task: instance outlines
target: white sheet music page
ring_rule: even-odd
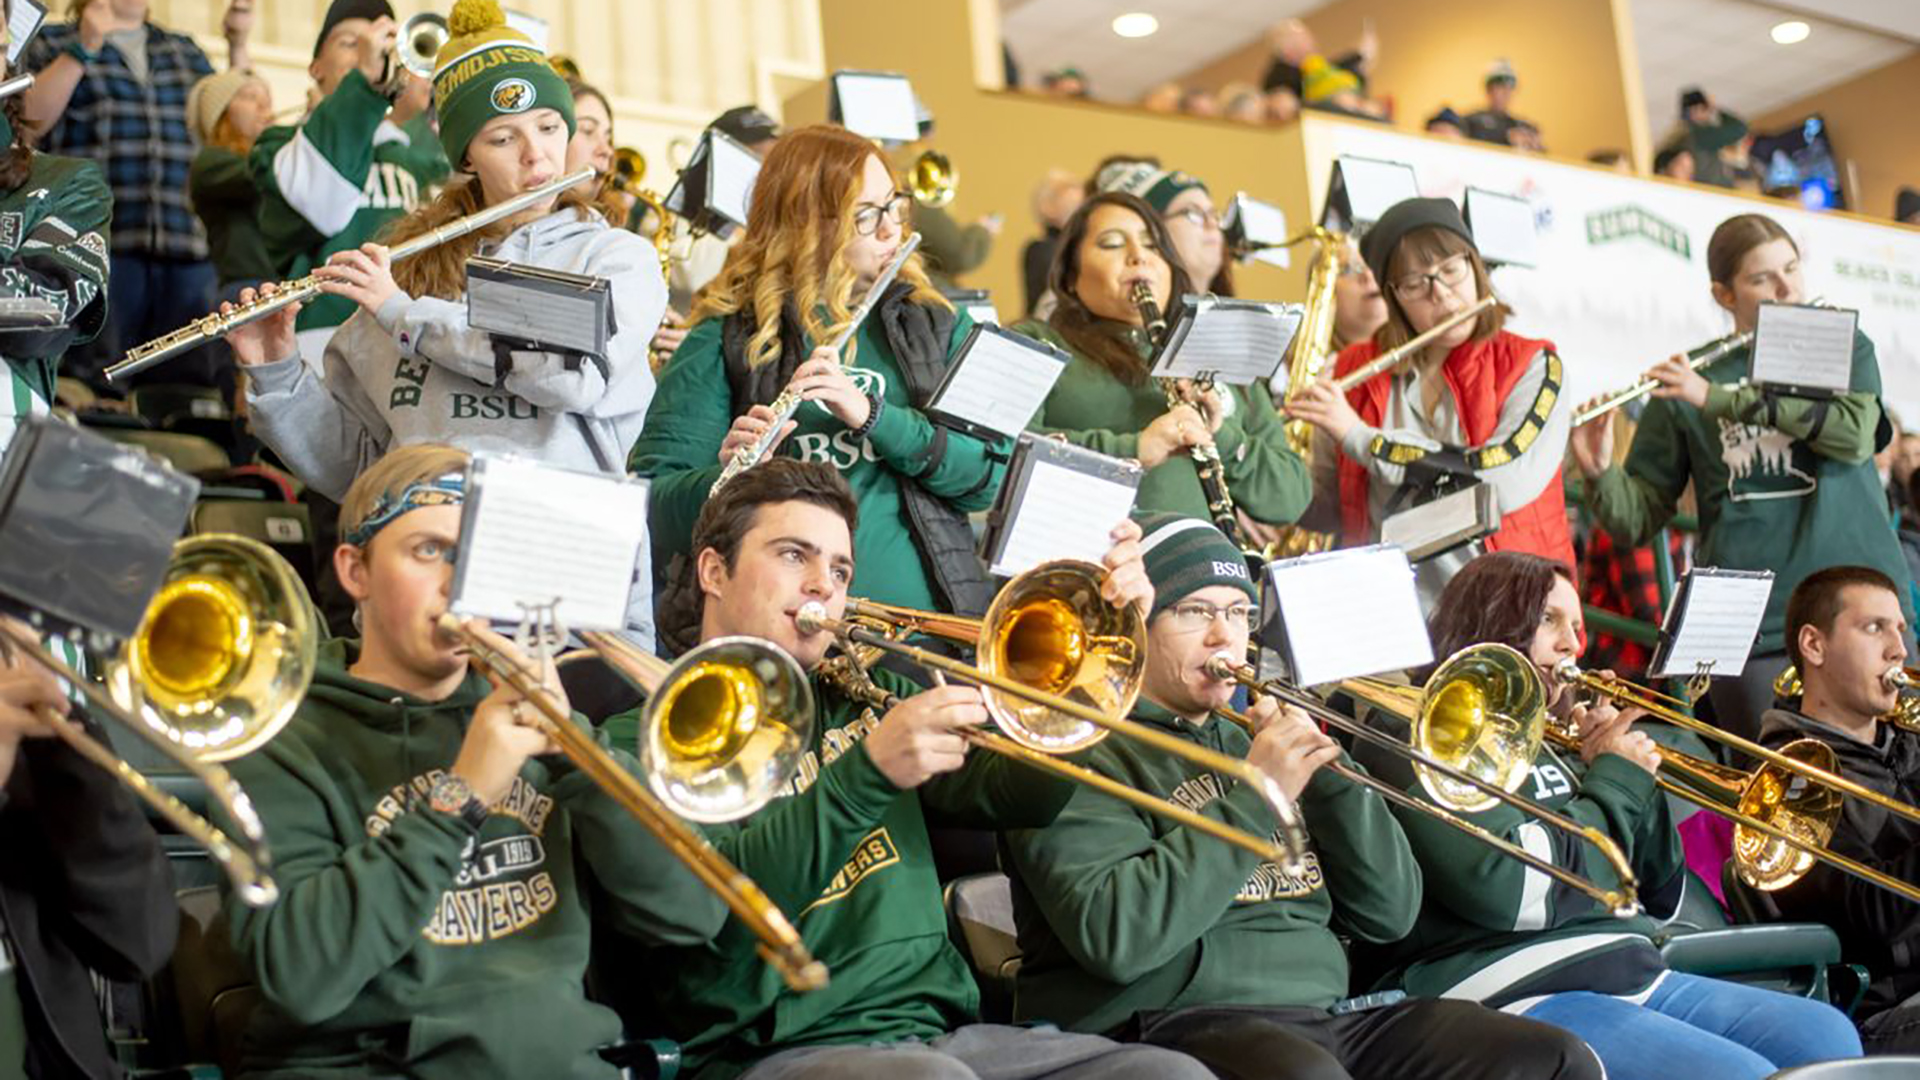
[[[1155,377],[1187,378],[1212,377],[1215,381],[1231,385],[1245,385],[1269,378],[1280,364],[1302,318],[1303,310],[1299,305],[1273,304],[1226,306],[1203,300],[1178,346],[1161,356],[1151,373]]]
[[[1276,597],[1299,683],[1310,687],[1350,677],[1400,670],[1425,664],[1434,658],[1415,587],[1414,573],[1403,551],[1385,544],[1276,561],[1267,567],[1272,596]]]
[[[11,7],[11,12],[8,24],[10,38],[7,50],[7,61],[9,65],[16,63],[21,53],[46,16],[46,7],[34,0],[15,0]]]
[[[590,293],[568,294],[560,291],[533,288],[511,281],[472,274],[468,276],[469,323],[475,328],[544,345],[595,352],[599,345],[596,322],[600,307]]]
[[[919,136],[917,115],[911,85],[903,75],[890,74],[838,72],[833,76],[833,85],[838,97],[842,126],[859,135],[905,143],[915,141]]]
[[[1248,240],[1256,243],[1279,244],[1288,239],[1286,217],[1281,209],[1268,203],[1242,195],[1237,201],[1243,233]],[[1290,267],[1290,250],[1280,247],[1270,247],[1252,254],[1254,260],[1283,268]]]
[[[712,141],[712,159],[709,172],[709,207],[743,228],[747,225],[751,194],[761,165],[760,159],[748,149],[730,138],[716,136]]]
[[[475,462],[477,501],[460,544],[461,588],[451,607],[461,614],[516,624],[526,614],[522,606],[555,603],[558,620],[571,630],[617,630],[624,625],[638,552],[646,531],[647,485],[635,480],[554,468],[518,458],[482,457]]]
[[[929,404],[931,409],[1015,438],[1033,419],[1067,365],[1059,355],[1040,348],[1022,344],[1025,338],[984,331],[976,334],[938,396]]]
[[[1046,461],[1034,461],[1022,499],[1014,513],[998,558],[990,568],[995,575],[1012,576],[1052,559],[1078,559],[1100,563],[1112,545],[1109,532],[1130,515],[1138,487],[1074,470]]]
[[[1787,304],[1764,304],[1759,307],[1751,372],[1754,382],[1823,389],[1842,394],[1850,389],[1854,330],[1857,312],[1851,310]]]
[[[1359,222],[1375,222],[1387,209],[1404,200],[1417,197],[1419,193],[1413,169],[1402,163],[1342,156],[1338,161],[1352,215]]]
[[[1684,606],[1672,631],[1672,641],[1655,677],[1692,677],[1704,664],[1716,676],[1736,676],[1743,670],[1757,635],[1774,581],[1771,572],[1760,574],[1715,573],[1710,569],[1697,569],[1689,573]]]

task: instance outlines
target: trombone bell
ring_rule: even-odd
[[[1840,792],[1773,763],[1764,763],[1743,788],[1737,809],[1789,834],[1814,848],[1827,849],[1842,809]],[[1816,856],[1777,838],[1736,823],[1734,834],[1734,860],[1739,877],[1747,884],[1763,891],[1776,891],[1792,884],[1812,869]],[[1804,738],[1786,745],[1781,753],[1827,772],[1836,771],[1837,763],[1832,748],[1817,739]]]
[[[1489,644],[1467,648],[1447,659],[1427,681],[1430,688],[1415,719],[1410,737],[1411,744],[1437,760],[1510,792],[1516,792],[1528,776],[1544,736],[1547,696],[1544,681],[1528,658],[1508,646]],[[1498,800],[1479,788],[1448,777],[1415,760],[1414,767],[1424,788],[1438,803],[1460,812],[1471,813],[1491,808]]]
[[[982,620],[975,658],[983,671],[1085,706],[1107,716],[1129,715],[1144,680],[1145,625],[1136,608],[1109,606],[1100,595],[1100,568],[1090,563],[1063,560],[1042,564],[1016,578],[998,595]],[[1073,753],[1094,745],[1106,736],[1107,728],[992,688],[986,689],[986,703],[1004,735],[1030,748],[1049,754]]]
[[[794,660],[755,638],[719,638],[688,653],[668,670],[650,700],[641,723],[640,768],[654,794],[680,817],[703,823],[727,822],[750,815],[778,794],[793,776],[803,755],[810,749],[814,708],[810,685]]]
[[[908,180],[910,192],[915,201],[930,208],[944,207],[952,202],[957,190],[957,172],[946,155],[934,150],[926,150],[916,158],[909,170]]]

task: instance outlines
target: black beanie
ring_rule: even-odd
[[[1417,197],[1399,202],[1385,212],[1362,237],[1360,246],[1363,260],[1378,281],[1384,284],[1387,280],[1387,272],[1393,253],[1402,239],[1410,233],[1424,227],[1438,227],[1455,233],[1473,246],[1473,237],[1456,204],[1451,199],[1435,197]]]
[[[317,59],[330,32],[337,24],[347,19],[359,18],[371,21],[384,17],[390,19],[396,18],[395,12],[388,0],[333,0],[326,13],[315,41],[313,56]]]
[[[1696,106],[1706,105],[1708,101],[1706,94],[1699,87],[1691,87],[1682,92],[1680,99],[1680,109],[1683,114],[1688,110]]]

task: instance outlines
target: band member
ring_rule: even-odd
[[[1645,409],[1623,465],[1611,466],[1612,430],[1607,416],[1581,426],[1572,441],[1573,458],[1589,480],[1590,504],[1600,525],[1629,546],[1644,546],[1671,518],[1689,483],[1699,503],[1698,565],[1771,570],[1777,575],[1754,651],[1740,677],[1716,679],[1710,695],[1717,724],[1751,739],[1758,731],[1760,714],[1772,703],[1771,683],[1788,662],[1784,634],[1786,598],[1802,578],[1821,567],[1844,564],[1873,567],[1901,586],[1903,611],[1911,625],[1913,605],[1904,595],[1909,574],[1894,531],[1877,526],[1886,516],[1886,500],[1871,457],[1892,436],[1880,396],[1881,381],[1872,341],[1856,332],[1849,392],[1829,400],[1797,397],[1766,387],[1737,385],[1750,367],[1750,350],[1742,347],[1695,373],[1678,354],[1646,373],[1661,384]],[[1799,249],[1783,227],[1764,215],[1743,214],[1720,223],[1706,249],[1712,296],[1732,317],[1736,332],[1752,331],[1762,302],[1799,303],[1805,300]]]
[[[1839,774],[1907,805],[1920,804],[1920,734],[1885,719],[1900,699],[1884,676],[1906,664],[1909,629],[1902,613],[1900,587],[1878,569],[1840,565],[1811,573],[1792,591],[1786,607],[1786,641],[1804,686],[1801,699],[1769,709],[1762,720],[1761,741],[1776,749],[1796,739],[1815,738],[1833,747]],[[1831,924],[1841,936],[1845,960],[1866,965],[1874,978],[1857,1013],[1868,1053],[1920,1053],[1920,1010],[1912,999],[1920,990],[1920,967],[1913,961],[1911,943],[1920,927],[1920,909],[1913,902],[1816,860],[1803,879],[1771,895],[1785,917]],[[1830,848],[1904,882],[1920,884],[1920,826],[1862,800],[1847,797]]]
[[[904,241],[911,199],[872,143],[841,128],[821,125],[790,132],[774,144],[757,176],[745,231],[719,276],[701,292],[691,315],[692,329],[661,376],[661,391],[632,457],[633,471],[650,479],[657,565],[675,585],[660,603],[663,640],[683,647],[698,609],[688,546],[696,516],[725,464],[767,430],[774,414],[768,406],[788,386],[803,398],[775,451],[832,466],[843,474],[862,505],[856,544],[863,573],[855,591],[868,598],[920,608],[979,614],[993,591],[976,557],[966,514],[990,507],[1005,470],[1006,440],[986,440],[932,423],[922,411],[972,324],[931,287],[915,254],[841,355],[829,346]]]
[[[399,63],[393,10],[387,0],[334,0],[325,12],[309,69],[320,102],[297,124],[270,127],[257,139],[248,160],[261,194],[260,223],[269,258],[281,276],[298,279],[327,263],[332,255],[373,241],[387,226],[413,211],[448,173],[450,163],[465,147],[444,153],[432,132],[428,84],[407,72]],[[299,322],[303,354],[317,368],[331,331],[354,314],[352,301],[332,293],[311,305]]]
[[[1124,162],[1106,168],[1095,179],[1100,191],[1120,191],[1140,197],[1159,215],[1171,239],[1171,249],[1199,291],[1230,297],[1234,295],[1231,273],[1232,263],[1222,230],[1221,217],[1204,182],[1191,174],[1143,162]]]
[[[0,297],[46,299],[58,306],[58,325],[38,330],[16,330],[0,336],[0,354],[5,360],[6,387],[0,389],[0,453],[9,445],[20,416],[47,414],[54,400],[57,371],[63,355],[71,346],[92,340],[106,326],[109,265],[107,234],[114,201],[97,163],[40,153],[34,150],[23,120],[20,94],[0,101],[0,271]],[[0,47],[0,78],[14,75]],[[8,31],[0,29],[0,44],[10,40]]]
[[[1444,334],[1395,371],[1382,373],[1341,395],[1332,383],[1383,353],[1408,342],[1492,293],[1488,270],[1457,207],[1448,199],[1416,197],[1389,209],[1362,239],[1362,256],[1387,297],[1387,321],[1371,338],[1340,353],[1332,377],[1304,390],[1287,405],[1287,414],[1316,424],[1316,487],[1338,506],[1340,531],[1347,545],[1375,540],[1382,520],[1445,483],[1477,479],[1493,486],[1500,527],[1483,541],[1425,559],[1415,567],[1423,600],[1429,607],[1447,580],[1481,549],[1526,551],[1569,564],[1574,560],[1559,472],[1571,414],[1561,396],[1563,365],[1550,342],[1520,337],[1502,328],[1510,310],[1500,303]]]
[[[333,335],[320,373],[300,358],[294,333],[300,305],[231,333],[236,360],[246,366],[252,427],[297,476],[329,498],[339,498],[353,478],[392,446],[428,441],[513,453],[576,469],[620,473],[654,392],[646,345],[666,306],[657,254],[644,240],[612,224],[584,183],[493,227],[467,234],[394,265],[382,244],[339,252],[318,273],[324,293],[349,300],[361,309]],[[436,79],[441,141],[466,176],[392,228],[393,241],[405,240],[561,177],[573,115],[568,87],[522,35],[499,22],[500,10],[484,0],[463,0],[454,11],[455,35],[440,52]],[[483,247],[497,259],[607,279],[612,297],[613,323],[605,357],[512,348],[468,324],[465,262]],[[643,575],[628,622],[647,644],[653,640],[650,576]]]
[[[1012,329],[1067,350],[1072,358],[1035,419],[1033,428],[1112,456],[1138,459],[1145,469],[1136,505],[1140,509],[1207,518],[1211,511],[1191,449],[1211,442],[1222,458],[1225,486],[1236,506],[1258,522],[1289,523],[1304,509],[1310,494],[1308,471],[1286,444],[1281,423],[1271,408],[1252,409],[1243,390],[1216,386],[1207,392],[1187,386],[1190,401],[1170,408],[1166,391],[1147,375],[1150,350],[1140,309],[1131,298],[1136,282],[1144,282],[1162,312],[1176,296],[1194,291],[1186,270],[1177,257],[1166,225],[1150,204],[1123,192],[1102,192],[1087,199],[1067,222],[1049,283],[1057,304],[1047,321],[1023,321]]]
[[[616,1076],[595,1050],[620,1040],[618,1017],[583,997],[589,933],[579,878],[586,862],[608,903],[595,909],[602,926],[658,942],[692,945],[709,939],[725,920],[725,907],[584,772],[559,758],[523,696],[470,670],[463,647],[440,631],[459,542],[466,452],[425,443],[393,451],[360,476],[343,501],[335,569],[356,605],[362,638],[325,641],[313,687],[291,722],[268,746],[229,765],[263,819],[281,896],[265,908],[228,900],[234,943],[265,998],[244,1031],[243,1058],[248,1075]],[[476,621],[473,632],[524,664],[520,652]],[[565,706],[566,697],[549,664],[544,685]],[[638,765],[621,751],[609,751],[630,771]]]
[[[1518,793],[1611,837],[1628,858],[1646,914],[1619,919],[1591,898],[1423,814],[1397,811],[1422,871],[1425,889],[1419,920],[1405,940],[1380,950],[1387,980],[1414,995],[1466,999],[1566,1028],[1593,1047],[1613,1080],[1653,1080],[1677,1076],[1762,1078],[1793,1065],[1858,1055],[1859,1038],[1839,1009],[1806,998],[1669,970],[1650,938],[1658,919],[1672,918],[1688,881],[1681,844],[1655,777],[1660,751],[1650,735],[1631,726],[1638,715],[1605,704],[1571,705],[1564,687],[1553,702],[1581,737],[1578,755],[1542,748]],[[1579,652],[1583,611],[1568,568],[1523,551],[1484,554],[1453,576],[1430,619],[1434,655],[1447,656],[1468,645],[1495,642],[1516,648],[1544,672]],[[1505,803],[1465,818],[1606,888],[1617,883],[1610,866],[1582,840]],[[1375,750],[1360,756],[1377,773],[1430,800],[1404,759]]]
[[[1231,1077],[1600,1077],[1599,1064],[1576,1037],[1463,1002],[1420,999],[1335,1015],[1328,1009],[1347,994],[1350,970],[1337,934],[1386,942],[1405,934],[1419,909],[1421,875],[1399,825],[1378,795],[1321,767],[1342,757],[1339,747],[1299,712],[1265,698],[1251,710],[1255,735],[1214,714],[1234,696],[1235,684],[1210,676],[1205,667],[1216,654],[1245,657],[1258,594],[1235,545],[1206,521],[1149,514],[1141,546],[1154,593],[1145,682],[1133,718],[1196,744],[1253,762],[1298,804],[1312,831],[1313,849],[1299,874],[1089,788],[1079,788],[1052,825],[1002,835],[1003,864],[1011,875],[1021,954],[1015,1001],[1020,1015],[1180,1050]],[[1122,738],[1107,738],[1090,750],[1083,764],[1108,777],[1264,835],[1277,824],[1258,794],[1243,784],[1224,787],[1204,768]]]
[[[765,638],[787,650],[814,677],[816,735],[789,793],[743,821],[708,829],[714,844],[790,915],[810,951],[832,971],[829,987],[796,998],[754,954],[757,939],[731,924],[710,948],[677,949],[632,973],[659,994],[658,1016],[679,1027],[695,1080],[829,1078],[1199,1078],[1211,1075],[1188,1058],[1155,1048],[1123,1046],[1096,1036],[974,1023],[979,991],[948,937],[926,830],[931,823],[984,829],[1045,825],[1071,795],[1071,784],[995,753],[968,754],[962,732],[985,724],[989,717],[978,689],[954,684],[925,691],[887,670],[873,671],[874,682],[903,700],[880,716],[818,675],[830,637],[800,632],[795,615],[804,604],[819,603],[838,619],[856,572],[857,499],[838,471],[823,463],[774,458],[742,473],[707,501],[696,527],[702,639],[743,634]],[[1111,603],[1148,603],[1135,526],[1116,528],[1102,595]]]
[[[173,952],[179,920],[168,861],[138,802],[111,776],[56,739],[36,710],[50,708],[65,716],[70,709],[57,679],[27,658],[0,658],[0,849],[7,853],[0,861],[0,1076],[49,1078],[118,1076],[95,994],[94,972],[109,979],[135,983],[158,972]],[[107,736],[90,721],[81,721],[88,735],[105,745]]]

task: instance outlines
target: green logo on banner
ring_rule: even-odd
[[[1690,239],[1683,228],[1658,217],[1640,207],[1630,205],[1593,212],[1586,217],[1587,239],[1590,247],[1635,237],[1644,238],[1686,260],[1690,258]]]

